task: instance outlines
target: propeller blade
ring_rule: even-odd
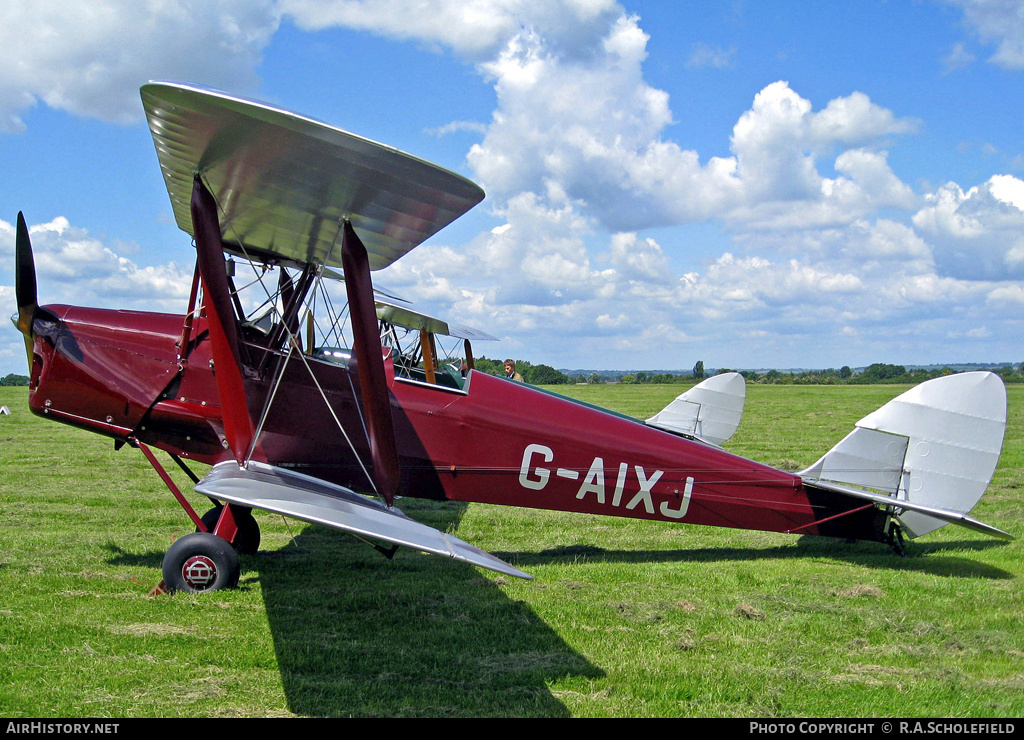
[[[16,294],[18,306],[18,327],[25,335],[30,335],[32,316],[38,306],[37,299],[37,288],[34,261],[28,229],[23,214],[19,212],[17,220],[16,247]]]
[[[33,319],[38,308],[36,274],[28,228],[22,212],[17,217],[15,274],[18,311],[16,325],[25,337],[26,351],[30,368],[32,363]]]

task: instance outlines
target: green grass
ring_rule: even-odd
[[[486,506],[403,501],[406,512],[525,567],[537,580],[525,582],[406,550],[388,562],[364,543],[332,530],[260,513],[264,549],[244,559],[240,589],[201,596],[146,596],[160,578],[160,560],[172,540],[192,527],[138,452],[28,414],[24,388],[0,388],[0,401],[15,413],[0,419],[0,717],[433,716],[1020,717],[1024,711],[1024,647],[1021,543],[996,541],[951,525],[909,544],[909,558],[899,558],[881,545]],[[893,386],[749,386],[745,421],[729,449],[781,467],[807,465],[841,438],[856,420],[905,389]],[[1011,386],[1008,436],[993,484],[973,514],[1016,535],[1024,534],[1020,489],[1024,482],[1024,386]],[[574,386],[558,389],[638,417],[650,416],[681,390],[672,386]]]

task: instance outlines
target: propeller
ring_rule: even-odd
[[[33,365],[33,340],[38,337],[48,338],[58,353],[75,362],[82,363],[85,357],[75,337],[64,321],[47,308],[38,306],[36,273],[29,233],[23,214],[19,212],[17,220],[16,241],[15,277],[18,312],[12,317],[12,321],[25,338],[27,360],[30,371]]]
[[[24,336],[29,367],[32,365],[33,321],[38,308],[36,274],[30,239],[28,229],[22,212],[19,212],[17,217],[15,274],[18,312],[14,323]]]

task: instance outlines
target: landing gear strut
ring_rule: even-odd
[[[248,508],[229,504],[237,530],[232,545],[238,554],[243,555],[255,554],[259,547],[261,539],[259,525]],[[211,533],[215,531],[217,524],[222,512],[223,506],[218,505],[208,511],[202,516],[201,520],[207,531]],[[197,528],[197,532],[202,531]]]

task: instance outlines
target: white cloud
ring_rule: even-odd
[[[500,48],[524,28],[543,29],[561,51],[572,55],[589,51],[595,34],[621,13],[617,0],[558,0],[551,2],[535,2],[531,0],[460,0],[456,3],[445,0],[280,0],[279,8],[305,30],[317,30],[333,27],[353,28],[395,38],[446,47],[475,61],[492,59]]]
[[[949,4],[957,6],[963,9],[965,21],[973,28],[983,43],[995,43],[997,49],[989,61],[1008,70],[1017,70],[1024,69],[1024,6],[1017,0],[946,0]]]
[[[204,2],[181,2],[174,0],[91,0],[87,2],[41,2],[30,0],[6,0],[0,7],[0,133],[22,130],[22,114],[40,100],[53,109],[120,123],[138,120],[143,115],[137,92],[140,85],[151,79],[180,79],[241,92],[254,90],[257,80],[255,71],[261,52],[279,25],[273,2],[269,0],[208,0]]]
[[[692,45],[686,65],[690,69],[701,69],[706,68],[723,69],[731,66],[736,53],[736,48],[724,49],[701,42],[697,42]]]
[[[892,169],[888,152],[921,126],[856,90],[827,102],[810,100],[781,80],[750,91],[750,108],[738,116],[725,152],[697,152],[670,138],[675,121],[669,96],[644,78],[649,38],[637,19],[612,0],[567,0],[539,3],[522,0],[261,0],[219,0],[198,4],[164,1],[43,4],[14,1],[0,9],[0,130],[16,130],[25,111],[37,103],[117,122],[140,116],[137,85],[149,77],[177,77],[243,92],[255,86],[258,61],[282,17],[307,30],[342,26],[449,50],[470,63],[497,94],[497,106],[486,122],[453,121],[432,133],[467,131],[480,135],[467,160],[488,191],[491,211],[502,223],[463,245],[424,245],[380,275],[380,282],[428,310],[500,335],[532,357],[594,356],[605,366],[650,367],[671,345],[673,358],[695,346],[720,356],[713,364],[739,365],[752,356],[840,356],[849,364],[899,331],[901,337],[998,335],[1024,304],[1024,181],[1000,174],[975,187],[953,183],[918,194]],[[174,311],[183,307],[192,271],[175,265],[142,269],[126,256],[132,251],[58,219],[34,228],[43,300],[153,307],[149,296],[160,295]],[[1019,26],[1005,4],[959,0],[982,39],[999,45],[994,61],[1012,67]],[[674,237],[653,239],[648,228],[692,224],[721,224],[721,242],[700,252],[703,262],[683,257]],[[731,63],[735,51],[701,47],[690,61],[713,67]],[[0,221],[0,254],[14,249],[11,226]],[[17,31],[29,25],[40,30],[30,39]],[[609,359],[610,346],[624,354]]]
[[[926,197],[926,204],[913,217],[913,224],[928,237],[933,245],[936,263],[940,273],[964,279],[1008,280],[1024,278],[1024,182],[1010,175],[996,175],[981,185],[963,191],[956,183],[948,183]]]
[[[117,253],[101,239],[80,228],[72,226],[62,215],[47,223],[29,226],[38,286],[38,298],[41,304],[64,303],[102,307],[181,311],[188,298],[194,269],[175,264],[141,267],[131,260]],[[4,268],[10,263],[9,255],[13,255],[15,238],[13,225],[0,220],[0,256],[8,256]]]
[[[926,202],[890,168],[887,151],[900,136],[913,135],[922,124],[878,105],[860,91],[836,98],[818,110],[782,80],[765,86],[738,119],[725,156],[701,156],[664,136],[674,119],[667,94],[645,82],[643,70],[649,38],[635,19],[613,3],[597,3],[579,29],[562,21],[585,6],[581,3],[548,3],[548,18],[517,2],[469,3],[466,17],[455,20],[445,4],[423,4],[436,19],[420,18],[414,6],[400,4],[406,15],[372,10],[360,3],[343,3],[343,24],[448,47],[473,62],[497,92],[498,106],[468,160],[504,225],[455,251],[462,259],[443,259],[431,248],[422,248],[391,269],[411,298],[449,294],[437,309],[467,323],[479,322],[506,336],[529,336],[530,352],[607,355],[608,343],[631,357],[670,344],[675,354],[689,346],[716,347],[734,364],[748,352],[734,341],[723,347],[718,337],[748,337],[763,352],[793,352],[798,346],[849,357],[853,337],[860,348],[882,345],[879,327],[925,321],[933,332],[968,331],[981,303],[1007,310],[1018,294],[991,282],[971,281],[969,272],[936,273],[937,231],[926,228],[929,209],[937,206],[944,193],[929,194]],[[726,253],[702,267],[679,275],[668,252],[640,229],[711,220],[723,222],[744,254]],[[987,188],[995,202],[1016,203],[1015,183],[997,180]],[[727,63],[731,56],[705,46],[690,60],[713,65]],[[990,245],[999,233],[992,218],[977,223],[974,238]],[[970,219],[952,203],[934,214],[934,220]],[[1010,245],[1003,254],[1011,262],[1017,254]]]
[[[953,45],[950,51],[943,59],[943,66],[944,74],[949,74],[970,65],[975,59],[974,55],[967,50],[966,45],[962,42],[958,42]]]

